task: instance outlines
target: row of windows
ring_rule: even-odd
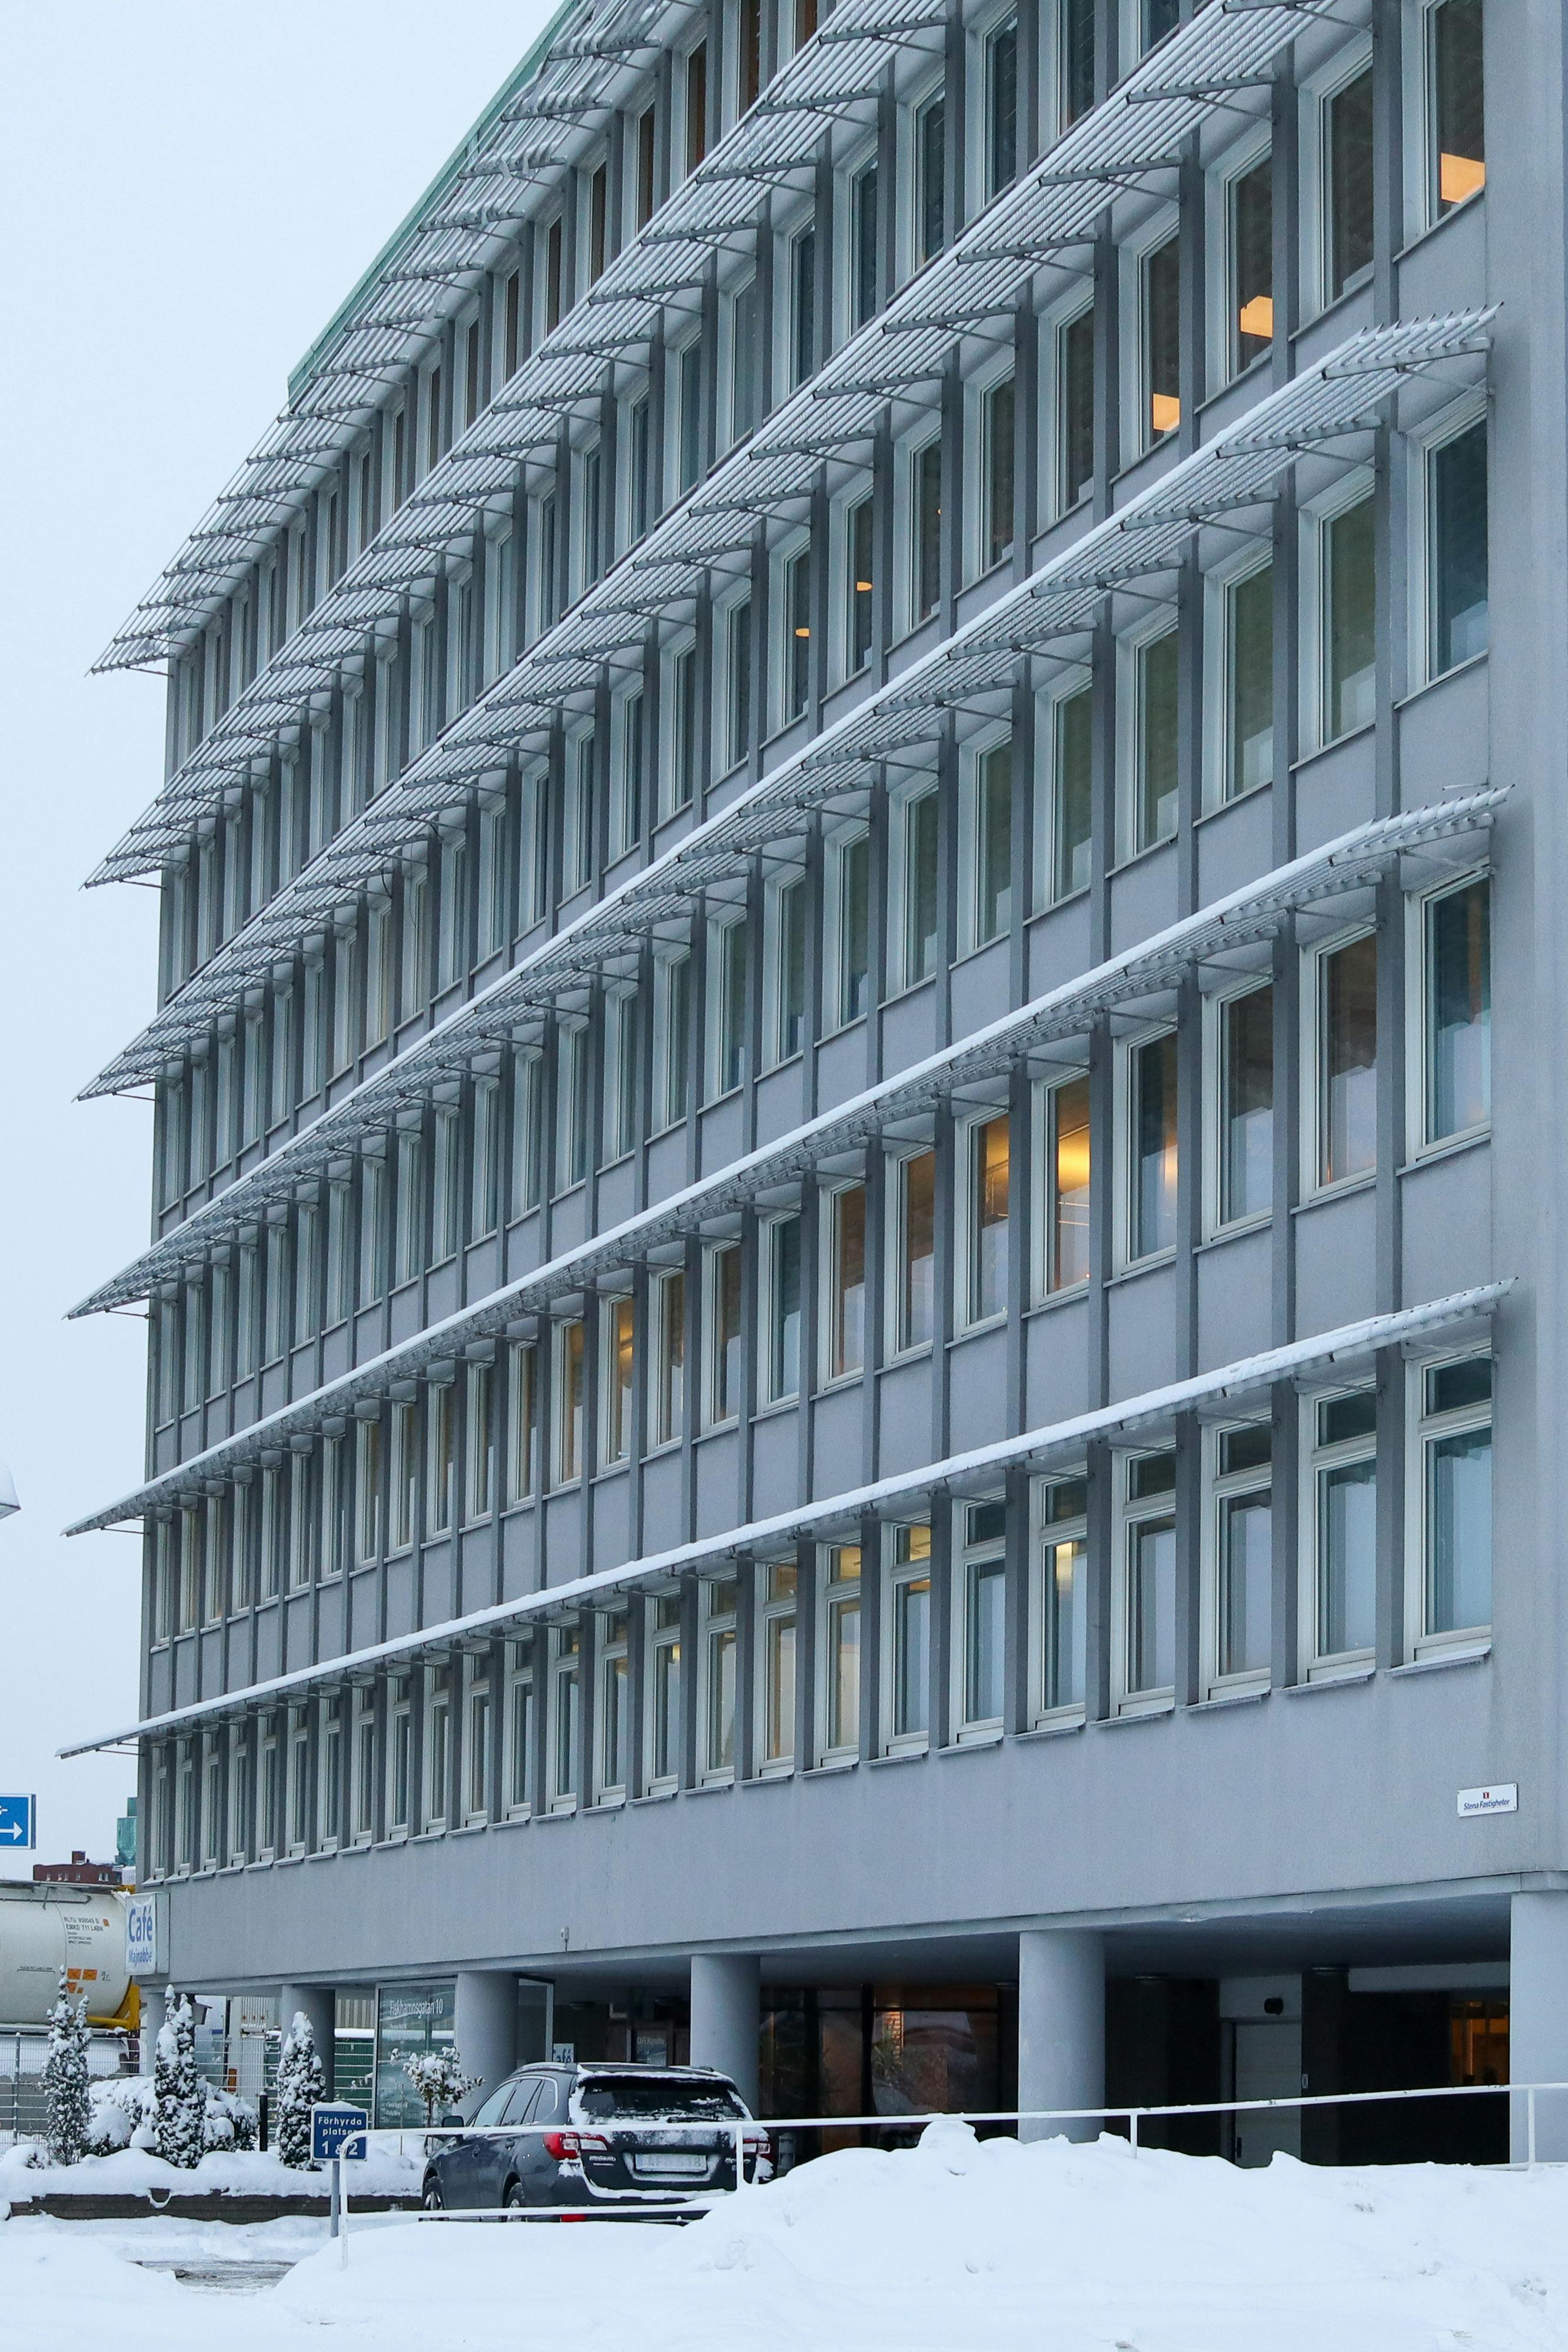
[[[601,573],[612,554],[644,533],[663,499],[689,491],[706,466],[715,395],[709,366],[728,372],[718,439],[738,437],[757,418],[758,289],[753,279],[727,293],[720,334],[671,350],[666,466],[651,445],[649,394],[634,394],[614,409],[611,434],[574,448],[564,509],[555,486],[517,499],[512,516],[441,581],[402,637],[381,642],[304,774],[275,791],[251,816],[238,811],[172,892],[166,934],[165,987],[204,959],[426,741]],[[864,667],[874,647],[919,625],[940,605],[947,561],[966,578],[1003,560],[1014,544],[1020,486],[1012,369],[1004,362],[977,376],[936,434],[903,448],[891,501],[895,578],[884,579],[886,519],[869,497],[847,504],[835,522],[828,629],[836,641],[825,670],[813,647],[820,591],[809,548],[786,547],[756,595],[716,614],[712,660],[716,703],[710,760],[697,721],[699,643],[668,649],[664,741],[647,745],[638,727],[621,766],[639,769],[636,795],[623,786],[605,839],[581,825],[561,886],[567,897],[608,856],[637,841],[653,809],[668,815],[692,801],[699,764],[717,773],[807,709],[812,692]],[[1174,232],[1125,256],[1126,285],[1101,291],[1133,306],[1120,341],[1129,357],[1127,445],[1135,453],[1179,424],[1181,354],[1180,241]],[[1092,308],[1074,298],[1043,320],[1041,510],[1024,517],[1025,536],[1086,489],[1095,463]],[[1225,283],[1209,307],[1239,323],[1220,372],[1251,363],[1273,334],[1271,162],[1249,150],[1245,164],[1220,173]],[[1468,194],[1481,186],[1479,0],[1442,0],[1431,16],[1434,125],[1454,115],[1460,86],[1474,114]],[[1369,67],[1323,98],[1324,184],[1364,198],[1370,240],[1371,160],[1353,142],[1371,135]],[[777,282],[811,308],[809,334],[796,318],[779,324],[808,373],[815,366],[816,226],[808,219],[789,231],[790,258]],[[958,499],[961,469],[968,548],[946,556],[941,514]],[[848,218],[860,223],[879,165],[851,178]],[[1443,667],[1459,653],[1436,608],[1431,659]],[[1460,158],[1441,148],[1435,190],[1461,185]],[[642,769],[659,770],[643,809]],[[1329,243],[1359,255],[1361,234]],[[930,105],[916,116],[930,144]]]
[[[1294,1675],[1304,1681],[1366,1671],[1375,1658],[1380,1582],[1376,1488],[1402,1445],[1406,1559],[1395,1582],[1403,1609],[1400,1653],[1413,1661],[1473,1654],[1490,1642],[1492,1563],[1491,1359],[1471,1353],[1408,1366],[1404,1431],[1379,1435],[1379,1392],[1372,1384],[1301,1399],[1291,1510],[1275,1474],[1279,1417],[1202,1429],[1176,1447],[1108,1454],[1096,1464],[1033,1481],[1017,1518],[1003,1497],[956,1504],[948,1524],[916,1517],[867,1530],[863,1542],[821,1546],[605,1607],[522,1636],[164,1747],[154,1765],[153,1871],[246,1863],[721,1781],[954,1745],[1266,1690],[1281,1676],[1280,1557],[1295,1524],[1300,1595]],[[1184,1656],[1177,1601],[1184,1544],[1199,1590],[1197,1656]]]
[[[1176,831],[1186,698],[1202,696],[1204,805],[1216,808],[1274,781],[1277,569],[1268,553],[1208,575],[1206,598],[1188,623],[1146,625],[1117,643],[1105,716],[1092,669],[1070,668],[1033,702],[1030,746],[1004,725],[973,736],[958,761],[956,930],[943,942],[943,803],[937,775],[903,784],[887,798],[887,994],[930,978],[944,955],[972,953],[1011,928],[1019,847],[1014,800],[1024,801],[1027,902],[1035,912],[1088,886],[1098,830],[1111,865],[1155,846]],[[159,1199],[172,1205],[293,1111],[541,917],[551,856],[559,859],[558,898],[570,896],[597,872],[602,832],[618,844],[642,827],[647,718],[641,689],[615,704],[606,748],[591,729],[568,737],[560,772],[532,771],[442,842],[430,868],[411,870],[281,989],[215,1038],[207,1055],[162,1089]],[[1378,605],[1374,498],[1354,482],[1303,532],[1302,658],[1317,690],[1302,697],[1310,730],[1327,743],[1375,718]],[[1422,445],[1416,609],[1427,671],[1441,674],[1486,650],[1489,615],[1486,421],[1463,408]],[[817,1017],[820,1034],[862,1016],[872,1000],[871,827],[862,823],[828,827],[822,951],[831,978]],[[806,1034],[806,880],[775,866],[766,911],[774,977],[757,1067],[770,1067],[799,1051]],[[723,1012],[708,1054],[707,1093],[724,1093],[745,1075],[747,1024],[746,907],[717,911],[708,944]],[[677,654],[667,702],[676,740],[693,734],[694,655]],[[734,691],[737,644],[749,645],[750,602],[728,605],[720,688]],[[673,1064],[649,1116],[657,1129],[684,1115],[688,1071]],[[662,954],[660,987],[668,992],[677,958]]]

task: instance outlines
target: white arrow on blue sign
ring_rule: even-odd
[[[36,1848],[37,1799],[33,1795],[0,1794],[0,1851]]]
[[[318,2163],[328,2163],[341,2156],[347,2158],[363,2158],[367,2150],[362,2135],[368,2130],[370,2116],[367,2109],[348,2103],[317,2103],[311,2107],[311,2157]]]

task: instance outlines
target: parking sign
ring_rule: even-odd
[[[363,2136],[369,2126],[368,2109],[347,2103],[317,2103],[311,2108],[311,2156],[317,2163],[329,2163],[339,2158],[363,2158],[367,2150]]]

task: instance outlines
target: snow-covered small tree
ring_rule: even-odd
[[[296,2014],[281,2046],[276,2083],[277,2150],[282,2162],[291,2168],[303,2168],[310,2160],[312,2105],[325,2098],[324,2071],[315,2047],[309,2019],[302,2011]]]
[[[167,2163],[183,2168],[195,2168],[204,2151],[205,2107],[204,2088],[197,2074],[194,2054],[194,2011],[188,1996],[174,1996],[171,1988],[167,1995],[167,2015],[156,2041],[153,2075],[154,2150]]]
[[[67,1975],[61,1969],[57,2000],[48,2015],[48,2034],[43,2080],[46,2105],[46,2137],[52,2161],[62,2166],[76,2163],[84,2155],[89,2119],[89,2041],[86,1996],[73,2004],[68,1997]]]
[[[426,2126],[433,2126],[436,2108],[452,2109],[466,2092],[477,2086],[479,2078],[466,2076],[459,2052],[455,2047],[413,2055],[404,2062],[404,2070],[424,2106]]]

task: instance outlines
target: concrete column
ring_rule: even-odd
[[[1510,2078],[1518,2084],[1568,2082],[1568,1892],[1523,1892],[1513,1895],[1511,1907]],[[1568,2160],[1568,2093],[1539,2095],[1536,2099],[1535,2154],[1539,2159]],[[1517,2094],[1511,2101],[1511,2154],[1514,2162],[1524,2162],[1528,2155],[1528,2105],[1526,2098]]]
[[[152,2070],[156,2041],[166,2017],[167,1990],[163,1983],[142,1980],[140,1990],[140,2066],[142,2074],[150,2075]]]
[[[477,2102],[510,2073],[517,2062],[517,1979],[511,1971],[476,1970],[458,1973],[455,1979],[455,2042],[465,2073],[477,2079],[479,2088],[465,2096],[465,2113],[469,2113],[468,2100]]]
[[[755,2112],[759,2084],[760,1964],[755,1956],[695,1954],[692,1957],[690,1988],[690,2063],[716,2069],[732,2078],[747,2105]]]
[[[297,2012],[303,2012],[309,2021],[316,2052],[321,2064],[325,2096],[331,2099],[334,2092],[335,1990],[334,1987],[284,1983],[279,1990],[279,2024],[286,2038]]]
[[[1098,1932],[1081,1930],[1029,1930],[1020,1932],[1019,1959],[1019,2104],[1020,2110],[1092,2107],[1105,2097],[1103,1938]],[[1020,2139],[1063,2136],[1073,2140],[1093,2140],[1103,2127],[1099,2116],[1061,2122],[1042,2121],[1019,2126]]]

